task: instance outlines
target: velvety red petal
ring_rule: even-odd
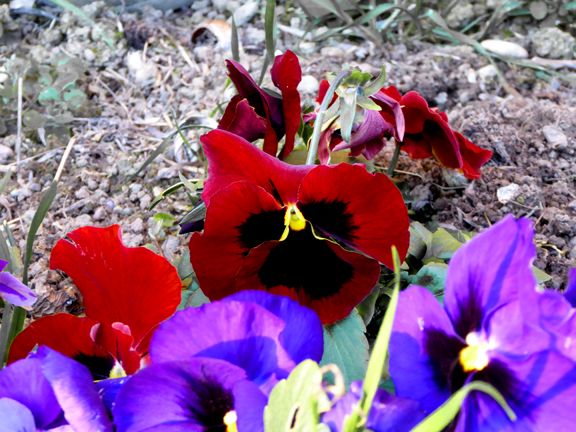
[[[321,104],[330,86],[330,83],[325,79],[323,79],[320,83],[319,88],[319,92],[317,98],[314,100],[318,103]],[[332,99],[332,100],[329,105],[329,106],[333,104],[338,97],[338,96],[335,92]]]
[[[385,139],[381,137],[378,137],[366,143],[365,148],[361,153],[369,160],[373,159],[383,148],[386,143]]]
[[[459,144],[463,163],[462,170],[466,178],[471,179],[479,179],[481,176],[481,167],[491,159],[492,155],[492,151],[480,148],[465,138],[461,133],[454,132]]]
[[[391,180],[384,174],[369,174],[363,165],[340,164],[333,166],[316,166],[304,179],[300,189],[298,206],[305,218],[325,234],[345,243],[376,259],[388,267],[393,268],[391,247],[396,245],[401,261],[405,258],[409,245],[409,219],[407,209],[400,192]]]
[[[317,154],[319,160],[321,164],[328,164],[330,159],[330,151],[334,148],[332,147],[333,141],[333,133],[341,126],[334,120],[325,130],[321,132],[320,140],[319,141]],[[339,140],[338,144],[334,144],[337,145],[343,140]]]
[[[400,103],[394,98],[381,91],[373,95],[371,99],[382,108],[380,115],[386,122],[392,126],[389,128],[396,139],[401,142],[404,137],[406,126],[406,121]]]
[[[290,233],[287,239],[281,242],[268,242],[256,248],[252,249],[244,261],[236,279],[239,290],[255,289],[286,296],[315,311],[324,325],[331,324],[348,316],[354,307],[369,294],[377,282],[380,274],[380,265],[375,261],[357,253],[346,251],[336,244],[314,238],[309,230]],[[299,259],[293,260],[295,251]],[[304,242],[299,240],[305,238]]]
[[[267,120],[256,113],[253,107],[250,106],[247,99],[242,99],[240,95],[236,95],[227,106],[224,114],[218,126],[219,129],[228,131],[245,139],[251,142],[264,137],[267,129]]]
[[[200,138],[209,164],[208,168],[209,176],[204,185],[202,197],[209,207],[211,198],[215,193],[238,181],[246,181],[261,187],[277,199],[285,204],[296,202],[298,187],[302,179],[313,166],[295,166],[284,163],[270,156],[240,137],[224,131],[214,130]]]
[[[434,118],[434,113],[430,112],[427,101],[414,91],[410,91],[403,96],[400,102],[406,122],[406,127],[405,132],[409,134],[417,134],[422,132],[424,128],[424,122],[428,119]]]
[[[67,234],[71,241],[59,240],[52,252],[50,260],[50,268],[62,270],[69,275],[83,296],[86,316],[101,323],[98,335],[103,347],[115,354],[116,338],[111,327],[113,323],[120,322],[130,327],[135,343],[139,343],[153,327],[170,317],[176,310],[180,302],[182,285],[175,268],[166,259],[143,247],[129,248],[122,245],[120,226],[114,225],[107,228],[84,227]]]
[[[119,322],[112,324],[112,331],[113,331],[117,341],[117,345],[118,359],[127,375],[135,374],[140,368],[142,356],[138,353],[129,327]]]
[[[247,182],[237,182],[214,195],[208,208],[204,234],[193,234],[190,243],[190,259],[201,287],[205,295],[212,300],[218,300],[236,291],[234,280],[244,258],[252,248],[266,241],[280,239],[284,231],[284,216],[285,212],[273,197],[261,188]]]
[[[415,160],[420,159],[425,159],[433,156],[432,150],[429,142],[420,134],[411,135],[407,133],[404,138],[404,141],[402,146],[402,150],[406,152],[410,157],[410,158]]]
[[[74,359],[88,367],[95,378],[102,379],[107,379],[115,361],[111,354],[94,341],[100,323],[87,317],[80,318],[69,314],[61,313],[55,315],[43,317],[33,322],[16,337],[11,345],[8,358],[8,364],[27,357],[36,345],[44,345],[66,356]]]
[[[396,87],[394,86],[390,86],[386,88],[382,88],[381,91],[382,92],[389,97],[390,97],[398,102],[400,102],[402,97],[400,93]]]
[[[296,55],[289,50],[284,54],[276,57],[271,72],[271,76],[274,83],[281,91],[283,100],[283,108],[285,132],[286,137],[285,144],[279,156],[282,161],[294,148],[295,137],[299,127],[301,118],[300,96],[297,88],[302,78],[302,74],[298,59]]]
[[[351,135],[350,143],[343,142],[334,147],[333,152],[360,146],[364,149],[366,144],[374,140],[378,140],[381,145],[380,149],[374,153],[372,157],[376,155],[382,148],[384,144],[382,140],[383,134],[393,132],[394,127],[383,119],[379,112],[372,110],[366,110],[365,112],[364,119],[356,130]]]

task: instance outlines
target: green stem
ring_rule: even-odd
[[[395,149],[394,154],[391,161],[390,162],[387,172],[387,176],[389,177],[393,177],[394,173],[399,157],[401,148],[403,143],[401,142],[397,142],[396,140],[396,145]]]
[[[23,329],[27,313],[26,310],[21,307],[14,307],[13,310],[12,322],[10,328],[8,342],[6,348],[7,353],[12,342],[15,338]]]
[[[5,363],[7,357],[8,349],[9,336],[12,318],[13,312],[13,308],[10,303],[5,301],[4,311],[2,318],[2,323],[0,327],[0,369],[2,369]]]
[[[339,74],[331,84],[325,95],[321,105],[316,119],[314,123],[314,127],[307,156],[306,164],[311,165],[315,163],[320,138],[323,124],[324,116],[333,97],[335,91],[343,79],[352,73],[350,70],[344,70]]]

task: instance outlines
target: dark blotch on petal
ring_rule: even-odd
[[[110,378],[110,373],[114,366],[114,361],[112,357],[105,357],[90,355],[83,353],[78,353],[72,356],[72,358],[81,364],[87,367],[91,373],[94,380],[97,381],[106,379]]]
[[[285,209],[275,211],[252,214],[247,220],[237,227],[240,234],[239,241],[244,248],[251,249],[267,241],[279,240],[284,232],[285,227],[284,223]]]
[[[357,229],[353,222],[354,215],[347,211],[348,203],[336,200],[330,201],[323,200],[309,203],[299,203],[298,206],[305,218],[318,228],[327,234],[337,239],[350,242],[357,238],[354,233]]]
[[[459,362],[460,351],[465,348],[466,344],[456,337],[450,336],[440,330],[432,328],[426,328],[424,332],[424,338],[423,345],[425,354],[434,360],[437,364],[441,372],[446,377],[451,392],[454,392],[463,386],[467,376]],[[438,384],[442,386],[443,382]]]
[[[191,380],[190,385],[195,387],[195,391],[202,402],[201,411],[191,404],[188,406],[193,418],[198,419],[203,426],[208,430],[212,432],[226,432],[226,426],[223,422],[224,416],[230,411],[234,410],[234,402],[232,393],[228,390],[224,388],[216,381],[204,381],[200,387],[195,381]]]
[[[352,280],[354,273],[353,267],[347,262],[343,261],[331,250],[326,241],[316,239],[313,235],[309,225],[303,231],[290,231],[287,238],[271,251],[258,274],[262,284],[269,288],[281,285],[298,290],[302,289],[313,300],[325,298],[337,294],[344,284]]]

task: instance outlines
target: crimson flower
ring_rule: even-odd
[[[433,157],[442,165],[449,168],[459,169],[469,179],[479,179],[481,174],[481,167],[491,158],[492,152],[481,148],[473,144],[461,134],[452,130],[448,124],[448,118],[445,112],[438,112],[438,108],[429,108],[427,102],[416,91],[411,91],[402,96],[394,86],[382,89],[382,93],[395,100],[400,104],[406,123],[406,129],[401,148],[413,159],[421,159]],[[387,121],[394,124],[396,117],[391,110],[383,109],[382,114]]]
[[[288,51],[284,54],[276,57],[271,70],[271,76],[274,84],[281,92],[281,96],[271,91],[260,88],[240,64],[231,60],[227,60],[228,75],[238,91],[227,106],[217,129],[226,130],[251,142],[264,138],[263,150],[274,157],[278,153],[278,141],[286,134],[285,144],[279,155],[279,159],[284,159],[294,148],[295,136],[298,130],[301,118],[300,97],[297,87],[303,77],[297,56],[292,51]]]
[[[387,139],[393,137],[400,141],[404,136],[404,118],[400,104],[394,99],[379,90],[378,92],[367,98],[369,104],[373,104],[374,108],[380,107],[380,111],[373,109],[357,106],[349,142],[345,142],[340,131],[341,127],[341,116],[335,115],[324,123],[318,149],[318,158],[322,164],[328,164],[330,159],[330,152],[350,149],[350,157],[356,157],[362,154],[369,160],[375,157],[383,148]],[[330,85],[326,79],[320,83],[319,94],[316,101],[321,104]],[[335,93],[329,107],[337,103],[338,97]],[[391,113],[391,117],[382,115],[383,111]]]
[[[153,332],[159,324],[171,316],[176,310],[180,302],[182,285],[176,270],[166,259],[143,247],[129,248],[122,244],[120,226],[114,225],[108,228],[82,227],[68,234],[69,241],[60,239],[51,253],[50,268],[64,271],[73,281],[83,296],[86,316],[81,318],[68,314],[59,314],[40,318],[32,323],[16,337],[11,346],[8,360],[9,364],[26,357],[36,345],[45,345],[87,366],[96,380],[107,378],[117,362],[127,374],[134,374],[147,359],[149,343]]]
[[[377,283],[380,273],[379,261],[389,267],[393,267],[391,247],[396,246],[402,259],[406,256],[409,243],[409,219],[400,192],[385,175],[368,173],[364,166],[343,164],[331,166],[292,166],[268,155],[238,136],[222,131],[212,131],[201,138],[209,164],[209,176],[202,195],[207,211],[204,234],[194,233],[190,242],[190,258],[203,291],[210,300],[218,300],[237,291],[256,289],[287,296],[314,310],[325,325],[346,317]]]

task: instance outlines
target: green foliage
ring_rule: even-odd
[[[362,319],[356,310],[353,310],[351,314],[343,320],[339,321],[332,325],[324,326],[324,354],[320,364],[323,365],[332,364],[336,364],[342,373],[347,387],[351,381],[362,380],[365,374],[369,358],[368,343],[365,334],[365,326]]]
[[[330,405],[327,397],[322,388],[322,373],[318,364],[310,360],[305,360],[293,370],[287,380],[282,380],[273,388],[264,412],[264,423],[266,432],[307,432],[326,431],[326,427],[319,425],[320,413],[328,410]]]

